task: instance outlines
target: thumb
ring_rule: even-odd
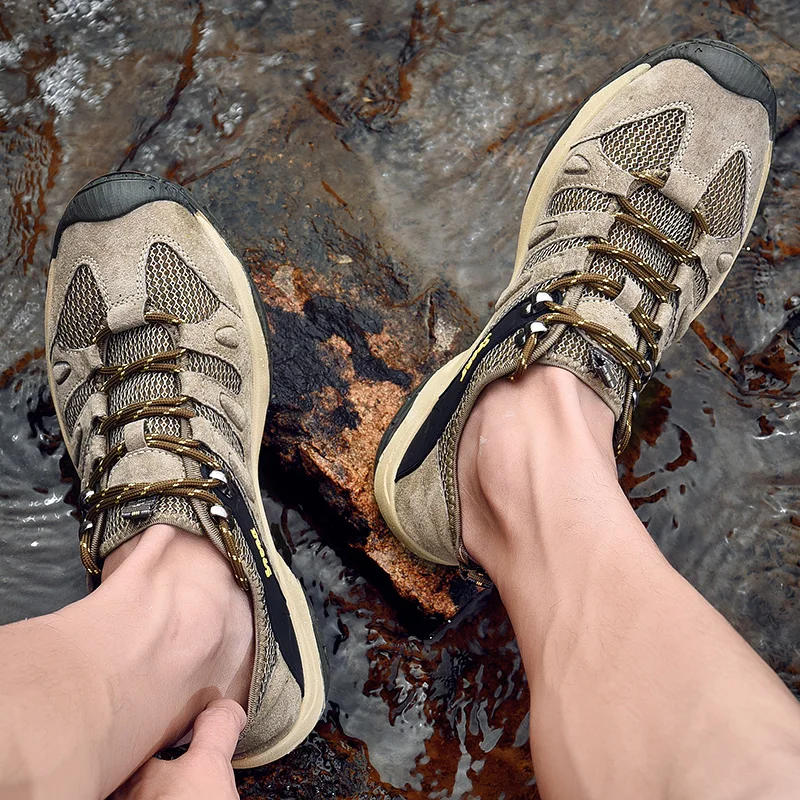
[[[192,740],[189,749],[190,753],[202,750],[224,757],[226,761],[230,761],[235,751],[239,735],[246,724],[246,714],[240,705],[234,701],[229,699],[212,701],[196,719],[193,728]]]

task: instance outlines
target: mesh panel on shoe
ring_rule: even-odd
[[[173,349],[172,337],[166,327],[156,324],[148,324],[108,336],[106,351],[106,365],[117,365],[130,363],[145,357]],[[154,372],[145,372],[132,375],[110,389],[108,395],[108,414],[116,413],[130,404],[158,398],[174,397],[180,393],[180,382],[178,376],[172,373]],[[180,436],[180,420],[172,418],[150,418],[145,421],[145,430],[150,433],[157,433]],[[122,427],[112,428],[111,445],[115,444],[122,439]]]
[[[89,266],[81,263],[76,270],[69,284],[64,300],[64,304],[58,324],[55,340],[60,347],[67,349],[80,349],[92,344],[96,335],[104,324],[107,312],[107,307]]]
[[[90,379],[84,382],[77,387],[67,401],[64,408],[64,419],[71,435],[73,431],[83,408],[91,395],[95,390],[95,381]]]
[[[644,213],[657,227],[683,244],[688,244],[692,236],[693,222],[690,214],[686,214],[667,198],[662,196],[655,187],[644,185],[635,190],[629,197],[633,205]],[[610,243],[640,257],[665,278],[672,279],[678,264],[670,253],[651,236],[626,222],[619,220],[612,225],[607,238]],[[627,277],[635,280],[643,287],[642,309],[649,314],[655,308],[657,301],[653,294],[613,257],[598,253],[589,264],[589,271],[607,275],[623,284]],[[587,289],[587,296],[605,298],[603,294]]]
[[[630,194],[629,199],[634,206],[646,216],[660,230],[683,246],[688,246],[691,240],[694,227],[693,217],[652,185],[644,184]]]
[[[590,364],[590,346],[586,338],[576,331],[568,328],[564,332],[561,337],[551,351],[553,355],[560,357],[556,359],[585,366]],[[605,358],[606,364],[612,377],[610,388],[619,396],[624,395],[626,374],[621,366],[612,358]]]
[[[644,184],[633,192],[629,198],[633,205],[646,216],[662,232],[681,245],[688,248],[692,245],[697,229],[692,215],[683,209],[653,186]],[[690,262],[693,269],[694,299],[698,303],[703,300],[708,290],[708,282],[700,264],[696,262]],[[663,270],[656,263],[650,262],[661,274],[668,278],[673,277],[678,264],[665,253],[670,263],[662,260],[660,264]]]
[[[159,495],[154,497],[153,510],[150,516],[153,519],[169,519],[171,523],[182,529],[193,531],[198,528],[198,519],[188,499],[166,495]],[[125,506],[113,506],[108,510],[107,523],[108,536],[113,536],[118,532],[123,531],[130,523],[121,516]]]
[[[744,210],[747,174],[747,166],[745,157],[742,151],[738,151],[729,158],[711,182],[697,205],[707,221],[711,235],[722,238],[741,234],[744,224]]]
[[[242,444],[227,419],[212,408],[195,402],[195,410],[199,416],[205,417],[222,435],[231,445],[240,457],[244,459],[244,452]]]
[[[183,366],[189,371],[201,373],[206,375],[219,383],[233,394],[237,394],[241,391],[242,379],[237,370],[227,362],[215,356],[194,351],[186,351]]]
[[[696,227],[693,217],[664,195],[655,187],[648,184],[639,184],[629,195],[630,203],[650,220],[654,226],[679,244],[688,248],[696,237]],[[679,263],[675,258],[649,234],[622,220],[617,220],[611,227],[607,239],[612,244],[638,256],[667,280],[673,280]],[[589,272],[604,274],[621,283],[627,279],[636,281],[643,291],[640,307],[646,313],[652,315],[658,304],[656,296],[622,264],[611,256],[597,253],[590,261],[587,268]],[[589,343],[576,332],[567,330],[554,346],[551,355],[565,360],[590,365]],[[626,374],[614,359],[606,359],[611,376],[611,390],[620,397],[625,395]],[[690,261],[693,267],[695,302],[700,303],[708,291],[707,281],[700,265]],[[606,296],[597,290],[585,289],[584,297],[607,300]],[[670,299],[674,306],[678,299],[674,296]]]
[[[702,267],[698,264],[693,264],[693,277],[694,299],[695,304],[702,303],[706,296],[709,286],[708,281],[703,272]]]
[[[604,211],[608,209],[610,202],[609,196],[601,191],[584,187],[571,187],[558,191],[552,198],[548,207],[548,215],[552,216],[573,211]]]
[[[605,155],[622,169],[630,171],[640,171],[644,170],[661,171],[668,168],[679,149],[685,126],[685,111],[673,107],[659,113],[624,125],[600,137],[600,145]]]
[[[162,242],[155,242],[150,248],[146,264],[146,278],[148,290],[148,310],[168,312],[176,315],[186,322],[195,323],[210,317],[219,308],[219,301],[201,279],[170,246]]]
[[[173,349],[172,339],[168,330],[160,324],[147,324],[108,336],[105,357],[106,364],[110,366],[129,363],[153,354]]]
[[[675,263],[673,258],[665,248],[659,244],[648,234],[624,222],[618,221],[610,229],[608,237],[609,242],[639,256],[664,277],[669,278],[674,268]]]
[[[131,404],[159,398],[175,397],[180,391],[179,379],[175,374],[162,372],[134,374],[109,390],[109,413],[114,413]]]
[[[575,248],[585,246],[595,240],[589,237],[575,237],[571,238],[563,239],[544,244],[534,249],[528,257],[525,267],[528,268],[558,253]]]

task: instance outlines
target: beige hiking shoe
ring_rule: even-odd
[[[258,479],[258,459],[269,395],[270,377],[264,311],[247,272],[188,192],[160,178],[134,173],[114,173],[93,181],[72,198],[55,236],[46,300],[46,346],[50,385],[63,436],[82,482],[81,558],[93,585],[99,582],[102,561],[113,549],[155,523],[166,523],[209,538],[230,562],[234,578],[251,596],[255,623],[255,662],[248,704],[248,720],[233,763],[238,767],[252,767],[277,759],[301,743],[317,722],[325,701],[326,666],[303,589],[275,548],[262,505]]]
[[[533,362],[559,366],[573,373],[605,400],[616,416],[615,445],[619,453],[629,441],[633,408],[665,349],[681,336],[718,290],[733,263],[752,224],[769,170],[777,104],[766,73],[742,51],[716,40],[671,44],[626,66],[584,101],[551,141],[539,165],[524,208],[515,267],[510,284],[497,301],[495,313],[474,344],[432,375],[408,400],[385,433],[377,456],[374,482],[377,502],[390,528],[410,550],[436,563],[472,565],[462,543],[456,461],[460,435],[479,393],[494,379],[519,376]]]

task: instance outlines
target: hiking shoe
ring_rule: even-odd
[[[481,390],[500,377],[519,377],[532,362],[562,366],[592,388],[616,414],[615,445],[619,453],[629,441],[633,408],[665,349],[682,335],[720,287],[751,227],[769,170],[776,111],[775,94],[764,71],[742,51],[722,42],[699,40],[669,45],[627,65],[580,105],[549,144],[539,164],[524,207],[515,267],[510,283],[495,305],[495,312],[473,345],[434,373],[407,401],[384,435],[375,464],[375,496],[386,522],[401,541],[421,557],[443,564],[473,566],[462,544],[456,463],[459,440],[467,418]]]
[[[230,562],[234,580],[251,596],[255,631],[255,662],[247,709],[248,717],[233,764],[250,768],[277,759],[301,743],[315,725],[325,702],[325,662],[303,589],[276,549],[260,498],[258,460],[269,395],[270,376],[264,311],[250,276],[188,192],[168,181],[136,173],[115,173],[93,180],[72,199],[57,229],[49,274],[45,312],[48,376],[58,418],[69,454],[81,478],[80,554],[92,586],[99,582],[102,562],[113,549],[150,526],[162,522],[209,538]]]

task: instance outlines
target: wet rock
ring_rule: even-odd
[[[637,15],[636,32],[619,27],[634,8],[621,7],[613,19],[585,3],[558,14],[546,6],[414,2],[385,8],[365,2],[340,6],[195,3],[141,13],[135,1],[93,2],[51,6],[41,14],[23,3],[8,3],[3,12],[3,36],[6,202],[10,210],[5,262],[9,289],[0,302],[7,317],[19,320],[6,336],[8,357],[1,379],[4,385],[41,354],[41,335],[20,334],[38,322],[49,233],[70,193],[83,181],[108,168],[152,169],[190,186],[225,225],[254,275],[269,309],[274,361],[274,399],[266,437],[266,461],[290,493],[330,521],[331,535],[379,579],[385,574],[400,597],[419,601],[424,612],[447,618],[473,593],[458,578],[419,563],[387,535],[371,497],[370,463],[383,429],[410,390],[428,373],[467,343],[506,279],[515,239],[516,217],[536,156],[561,120],[608,68],[670,39],[715,33],[750,50],[767,67],[780,94],[775,181],[765,207],[759,253],[733,273],[722,298],[754,291],[759,313],[735,312],[741,325],[755,333],[777,324],[780,279],[764,275],[761,264],[794,259],[796,189],[789,164],[797,150],[797,53],[784,33],[798,22],[791,3],[733,3],[721,8],[676,1]],[[736,332],[744,352],[760,352],[757,344]],[[574,37],[576,30],[592,30],[592,37]]]
[[[519,652],[507,617],[496,593],[484,593],[432,637],[410,635],[405,618],[390,601],[345,564],[296,511],[282,509],[278,526],[292,548],[294,569],[304,576],[332,667],[328,710],[310,743],[288,758],[241,777],[242,785],[256,797],[312,797],[318,781],[322,792],[342,791],[341,797],[356,800],[370,797],[427,800],[431,797],[476,797],[527,800],[537,797],[528,748],[528,692]],[[274,519],[276,504],[267,501],[267,515]],[[286,783],[292,788],[280,793]]]
[[[290,797],[294,800],[315,800],[323,798],[334,800],[357,800],[368,797],[377,800],[400,800],[401,795],[384,788],[369,762],[368,753],[362,742],[350,739],[341,733],[334,714],[330,714],[301,746],[275,765],[239,773],[236,782],[242,800],[259,800],[272,797]],[[309,773],[314,775],[313,783],[308,780]]]
[[[358,157],[345,149],[326,127],[315,132],[315,148],[305,155],[301,170],[279,169],[277,163],[291,160],[284,133],[298,122],[291,118],[270,133],[261,144],[197,184],[196,190],[224,220],[233,219],[228,236],[241,251],[267,307],[271,333],[272,399],[265,436],[265,454],[277,485],[286,487],[292,496],[327,517],[332,537],[341,545],[358,549],[387,574],[400,596],[419,603],[426,612],[450,618],[466,596],[464,582],[452,571],[431,567],[410,554],[390,535],[379,514],[372,493],[372,466],[381,435],[410,391],[431,371],[469,344],[477,323],[463,302],[439,279],[418,287],[409,267],[386,251],[368,213],[369,193],[358,178],[365,168]],[[336,155],[341,175],[324,180],[325,165]],[[259,197],[259,205],[241,205],[242,197]],[[350,203],[360,209],[357,219],[350,210]]]

